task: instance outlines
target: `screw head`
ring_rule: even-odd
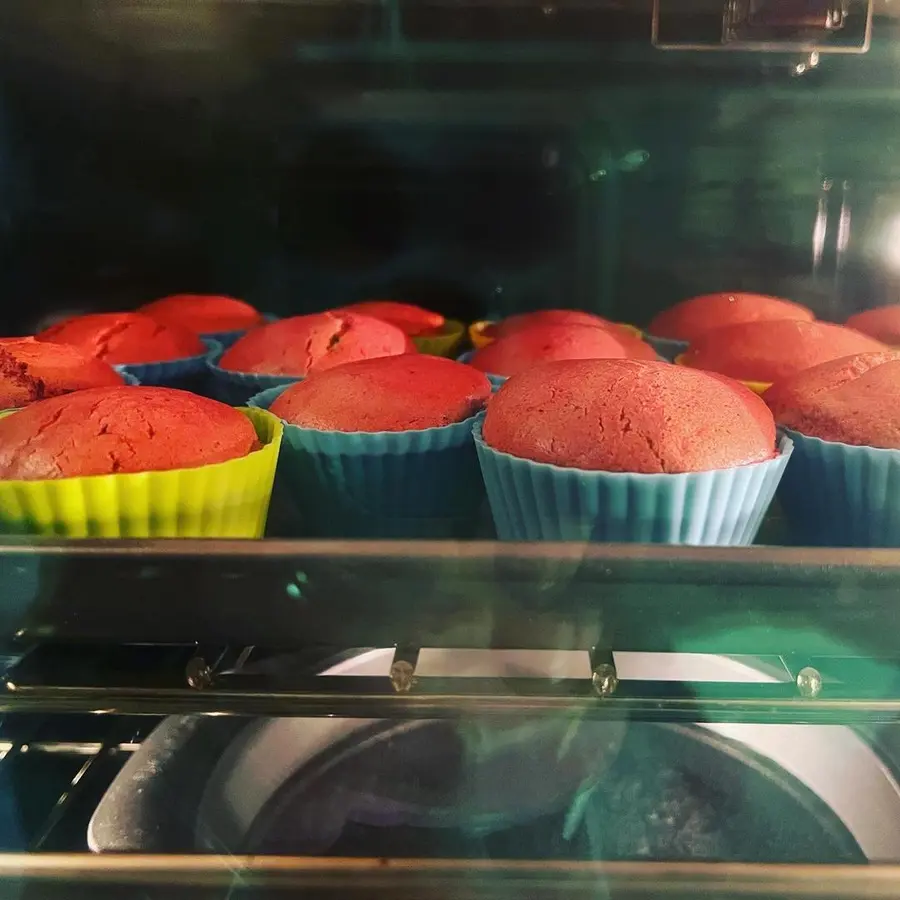
[[[595,691],[600,697],[609,697],[616,691],[619,682],[615,668],[611,664],[605,663],[598,666],[592,673],[592,684]]]
[[[397,693],[404,693],[409,692],[414,685],[416,680],[414,674],[415,670],[412,664],[404,660],[400,660],[392,663],[390,671],[390,680],[392,685]]]
[[[185,672],[187,683],[190,687],[199,690],[210,687],[213,681],[212,672],[210,668],[202,658],[198,657],[194,657],[187,663]]]
[[[811,666],[807,666],[800,670],[797,675],[796,680],[797,687],[800,694],[804,699],[814,699],[820,694],[823,686],[823,682],[822,677],[818,670]]]

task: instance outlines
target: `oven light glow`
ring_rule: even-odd
[[[890,268],[900,271],[900,214],[888,220],[886,223],[880,239],[880,245],[881,255],[884,261]]]

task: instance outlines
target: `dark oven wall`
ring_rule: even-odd
[[[23,4],[10,0],[0,8],[0,285],[4,333],[25,333],[46,316],[68,310],[123,308],[175,291],[231,292],[283,316],[380,294],[413,300],[467,320],[541,306],[580,306],[642,324],[660,307],[690,293],[743,287],[810,301],[825,316],[892,298],[900,243],[900,202],[891,200],[900,127],[893,37],[884,30],[867,58],[823,58],[818,69],[797,77],[795,59],[661,53],[649,47],[647,17],[569,3],[545,9],[514,3],[490,14],[474,3],[452,17],[440,3],[398,6],[396,19],[385,22],[381,5],[263,3]]]

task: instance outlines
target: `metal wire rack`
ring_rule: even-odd
[[[102,795],[127,760],[156,723],[156,719],[112,716],[48,716],[17,715],[6,717],[0,725],[0,853],[29,852],[86,852],[87,823]]]

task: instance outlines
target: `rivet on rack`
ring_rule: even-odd
[[[796,684],[801,697],[805,699],[815,699],[821,692],[823,685],[822,677],[819,671],[813,667],[808,666],[801,669],[796,676]]]
[[[212,671],[204,659],[200,657],[193,657],[188,662],[185,668],[185,672],[187,683],[190,687],[198,690],[202,690],[211,686],[213,682],[213,676]]]
[[[592,675],[592,685],[595,691],[600,697],[604,698],[612,696],[615,692],[618,686],[619,681],[615,667],[612,663],[602,663],[594,668]]]

